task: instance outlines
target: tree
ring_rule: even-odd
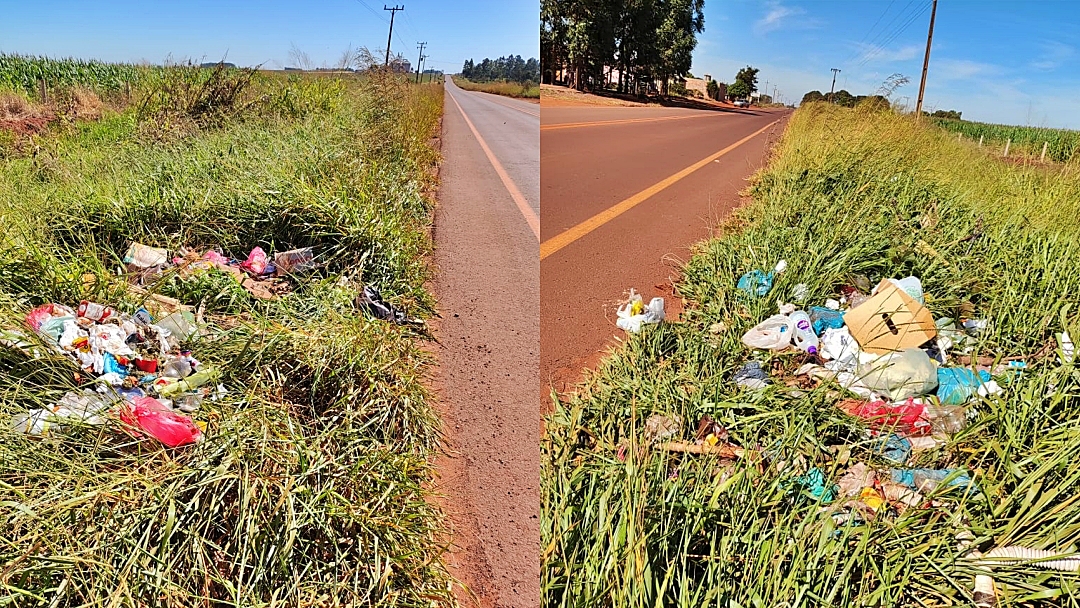
[[[746,86],[748,90],[746,96],[750,95],[757,90],[757,76],[760,70],[749,66],[748,66],[738,72],[735,78],[736,83],[743,82]]]
[[[733,99],[743,99],[749,97],[751,94],[751,90],[748,84],[743,80],[737,80],[728,87],[727,95]]]
[[[812,102],[816,102],[825,101],[825,97],[819,90],[815,90],[809,92],[804,95],[801,101],[801,104],[806,104]]]
[[[845,107],[855,107],[857,99],[847,91],[842,89],[835,92],[831,100],[835,104]]]
[[[715,80],[710,80],[706,86],[707,93],[709,97],[715,100],[719,100],[719,85]]]
[[[930,116],[937,118],[942,118],[956,120],[961,120],[961,116],[962,112],[951,110],[946,111],[944,110],[936,110]]]

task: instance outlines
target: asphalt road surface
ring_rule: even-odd
[[[460,89],[447,77],[443,127],[441,185],[434,229],[437,293],[441,318],[435,332],[440,344],[436,384],[447,441],[444,455],[436,461],[443,504],[453,530],[453,547],[448,561],[453,575],[468,587],[456,589],[463,606],[526,608],[539,607],[539,425],[532,393],[539,381],[539,273],[538,250],[540,190],[539,105]]]
[[[646,302],[655,295],[664,296],[672,313],[671,282],[678,277],[678,267],[688,259],[690,245],[711,235],[711,230],[741,202],[737,193],[745,187],[747,177],[763,164],[767,143],[780,135],[787,110],[700,110],[654,107],[544,107],[541,119],[541,197],[544,203],[540,266],[541,410],[551,409],[550,390],[565,391],[580,379],[583,368],[593,366],[615,337],[624,335],[615,325],[617,305],[631,286],[641,293]]]

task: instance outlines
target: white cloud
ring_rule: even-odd
[[[930,74],[929,78],[944,82],[963,80],[970,80],[980,78],[988,78],[1000,76],[1004,71],[1000,66],[964,59],[937,59],[931,57],[929,70]]]
[[[1043,51],[1037,59],[1029,64],[1031,68],[1042,71],[1052,71],[1073,58],[1076,54],[1076,49],[1068,44],[1054,41],[1045,41],[1039,45]]]
[[[756,33],[761,34],[780,29],[790,22],[791,18],[805,14],[805,10],[798,7],[786,6],[777,1],[767,2],[768,12],[754,24],[754,29]]]

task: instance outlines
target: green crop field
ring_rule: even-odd
[[[148,69],[132,65],[107,63],[98,61],[69,58],[63,59],[5,54],[0,54],[0,89],[9,88],[31,96],[37,93],[40,81],[45,81],[48,87],[65,87],[80,86],[103,91],[118,91],[127,84],[137,84]]]
[[[1070,161],[1080,150],[1080,131],[1019,126],[1001,125],[939,118],[932,119],[933,123],[950,132],[959,133],[972,140],[977,141],[982,137],[984,142],[1002,145],[1011,140],[1010,150],[1023,151],[1029,154],[1041,155],[1043,144],[1047,143],[1047,158],[1059,162]]]
[[[1053,572],[1032,563],[990,565],[975,554],[1010,545],[1074,556],[1080,541],[1080,371],[1057,344],[1056,333],[1080,329],[1080,179],[1070,167],[1028,168],[1002,163],[941,129],[892,113],[811,103],[796,110],[767,168],[758,174],[748,189],[754,200],[723,225],[718,238],[698,244],[676,290],[688,302],[681,322],[647,326],[608,356],[574,394],[564,396],[547,419],[542,448],[542,590],[545,606],[753,607],[800,606],[972,606],[975,574],[993,574],[1000,606],[1077,606],[1080,580],[1076,572]],[[1006,382],[1003,394],[970,402],[966,428],[935,448],[914,457],[912,466],[965,469],[980,488],[970,493],[940,488],[915,507],[859,511],[811,492],[810,469],[820,472],[823,489],[836,482],[855,461],[887,470],[888,461],[869,447],[865,423],[837,409],[841,389],[836,383],[796,384],[792,375],[806,355],[751,350],[740,342],[744,332],[795,298],[796,285],[805,284],[807,305],[839,297],[842,286],[910,275],[920,277],[932,315],[983,319],[989,322],[971,353],[992,358],[1026,357],[1028,371]],[[671,440],[693,440],[700,417],[709,415],[751,456],[733,460],[650,448],[644,426],[655,415],[680,418]],[[769,270],[782,258],[788,265],[766,297],[751,299],[736,291],[737,278],[753,269]],[[751,359],[760,361],[774,383],[761,391],[739,387],[734,372]]]
[[[432,314],[428,233],[438,152],[431,143],[440,122],[443,91],[439,84],[415,85],[388,74],[365,78],[293,77],[236,70],[179,67],[157,70],[136,84],[130,104],[105,108],[99,120],[59,122],[44,131],[0,142],[0,478],[0,606],[380,606],[411,607],[451,606],[440,516],[427,498],[439,428],[424,381],[429,359],[425,329],[378,319],[357,303],[365,285],[378,288],[387,301],[422,319]],[[98,425],[61,421],[38,436],[12,427],[18,417],[41,407],[51,412],[62,395],[94,386],[76,363],[27,326],[27,311],[50,302],[74,307],[88,299],[129,315],[154,300],[132,287],[122,259],[132,241],[167,249],[170,258],[189,248],[243,261],[255,246],[271,254],[310,246],[319,267],[286,279],[286,290],[274,299],[259,299],[228,272],[165,270],[142,288],[189,306],[200,328],[184,345],[201,364],[218,370],[225,393],[203,400],[191,416],[202,429],[203,442],[173,449],[136,432],[111,413]],[[63,83],[112,87],[129,79],[134,68],[73,61],[14,61],[6,56],[0,75],[25,91],[45,69]]]

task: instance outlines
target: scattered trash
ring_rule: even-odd
[[[39,408],[14,416],[10,422],[17,431],[33,435],[47,435],[51,427],[77,424],[103,425],[110,418],[118,417],[172,447],[196,442],[201,432],[190,418],[174,413],[170,407],[174,401],[190,411],[196,411],[204,397],[219,397],[225,387],[218,387],[216,391],[202,387],[218,377],[214,368],[203,365],[180,346],[199,333],[195,317],[188,311],[176,311],[156,321],[149,311],[140,308],[134,315],[126,315],[111,307],[83,300],[76,310],[53,302],[36,308],[26,315],[26,324],[35,330],[53,350],[72,359],[84,373],[96,380],[97,391],[69,392],[51,408]],[[160,401],[153,396],[174,400]]]
[[[786,349],[791,343],[793,331],[792,321],[787,315],[773,315],[748,331],[742,338],[743,343],[753,348],[778,351]]]
[[[978,492],[978,487],[966,472],[961,469],[891,469],[890,473],[893,482],[920,492],[933,492],[944,484],[948,488],[966,489],[969,493]]]
[[[772,271],[766,272],[755,269],[744,274],[737,282],[737,289],[753,297],[761,297],[766,295],[772,288],[776,275],[784,272],[787,268],[787,264],[785,260],[780,260]]]
[[[829,369],[840,371],[852,371],[856,369],[861,351],[857,342],[851,335],[847,327],[836,329],[826,329],[821,336],[821,348],[819,353],[823,359],[829,362],[825,365]]]
[[[837,484],[828,484],[824,474],[818,467],[813,467],[807,471],[807,473],[795,479],[795,483],[800,486],[821,502],[826,503],[833,501],[836,497],[838,489]]]
[[[803,283],[799,283],[793,288],[792,297],[793,301],[800,303],[804,302],[808,295],[808,288],[807,284]]]
[[[661,414],[653,414],[646,419],[643,430],[643,434],[647,442],[651,444],[667,440],[678,435],[683,424],[683,418],[676,414],[669,416]]]
[[[1071,364],[1075,357],[1075,347],[1068,332],[1068,331],[1056,334],[1060,350],[1059,360],[1064,364]]]
[[[797,310],[789,316],[793,326],[792,338],[795,345],[798,349],[813,355],[817,353],[819,344],[817,335],[813,330],[809,316],[805,311]]]
[[[418,319],[409,319],[404,310],[399,309],[384,301],[378,289],[372,286],[365,286],[361,294],[357,297],[356,302],[358,307],[369,312],[376,318],[402,325],[406,324],[423,325],[423,321]]]
[[[883,281],[878,286],[876,293],[857,308],[847,311],[843,319],[863,351],[876,354],[883,354],[921,346],[936,336],[937,328],[930,311],[904,291],[888,281]]]
[[[916,348],[906,348],[897,352],[885,355],[867,363],[859,365],[857,373],[861,382],[872,390],[895,401],[902,401],[914,396],[928,394],[936,388],[938,383],[935,365],[924,350]]]
[[[133,242],[124,257],[123,262],[127,267],[130,272],[143,271],[157,267],[164,267],[168,262],[168,250],[161,248],[157,248]]]
[[[241,264],[241,268],[256,275],[263,275],[273,271],[268,257],[261,247],[254,247],[245,261]]]
[[[277,253],[274,257],[274,265],[276,269],[275,273],[279,276],[304,272],[315,269],[318,265],[315,261],[313,249],[308,247]]]
[[[202,430],[187,416],[175,413],[158,400],[151,397],[138,397],[131,402],[132,408],[122,410],[120,416],[123,421],[137,428],[166,445],[173,448],[199,442],[203,439]]]
[[[881,455],[885,458],[899,464],[906,463],[912,452],[912,442],[908,439],[893,433],[880,437],[871,450]]]
[[[978,393],[980,386],[988,382],[992,382],[990,374],[984,371],[977,372],[964,368],[938,367],[937,372],[938,382],[937,395],[942,404],[953,405],[959,405],[965,403]]]
[[[771,384],[767,374],[758,361],[750,361],[745,364],[736,371],[733,378],[737,385],[744,387],[757,390],[762,389]]]
[[[705,455],[717,455],[723,458],[733,459],[743,457],[749,452],[743,448],[725,443],[719,443],[715,444],[701,443],[702,444],[679,441],[673,441],[656,444],[657,449],[664,451]]]
[[[849,415],[864,420],[871,428],[903,433],[907,435],[925,435],[931,433],[931,425],[926,416],[926,408],[924,404],[917,402],[912,398],[901,404],[894,404],[883,401],[865,401],[853,399],[843,400],[837,403],[837,407]]]
[[[616,323],[619,328],[631,333],[638,333],[643,324],[654,324],[662,322],[665,318],[664,303],[663,298],[655,297],[645,306],[641,297],[632,287],[627,302],[621,306],[617,312],[618,319]]]
[[[839,329],[844,327],[843,312],[833,308],[815,306],[810,308],[809,317],[813,327],[814,333],[820,336],[828,329]]]

